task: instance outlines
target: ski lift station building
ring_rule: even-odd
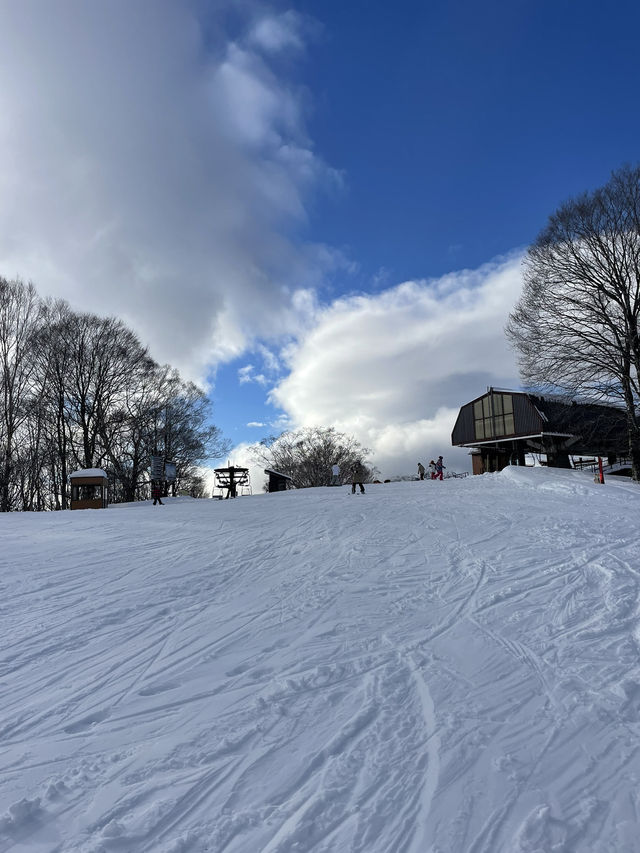
[[[503,470],[509,464],[524,465],[526,453],[544,453],[549,467],[570,467],[569,456],[602,456],[612,463],[628,452],[626,428],[626,414],[622,409],[612,406],[564,401],[557,398],[547,398],[522,392],[490,388],[484,394],[461,407],[452,434],[452,446],[471,448],[473,474]]]

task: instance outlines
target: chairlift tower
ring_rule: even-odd
[[[227,467],[214,469],[215,479],[215,488],[220,490],[219,499],[223,498],[223,491],[226,491],[225,499],[252,494],[249,472],[248,468],[236,466],[229,466]]]

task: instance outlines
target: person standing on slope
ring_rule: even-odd
[[[435,464],[436,472],[436,479],[443,481],[443,471],[446,467],[443,463],[443,458],[441,454]]]
[[[162,489],[161,484],[157,481],[153,481],[152,486],[151,492],[153,499],[153,505],[156,505],[156,503],[163,505],[161,498],[162,494]]]
[[[431,480],[435,480],[436,478],[436,464],[434,460],[431,460],[428,467],[429,469],[429,475]]]
[[[352,494],[355,494],[356,490],[356,485],[359,485],[360,493],[364,494],[365,492],[363,481],[365,477],[365,472],[364,467],[361,462],[356,462],[351,470]]]
[[[418,468],[419,478],[420,480],[424,480],[425,470],[426,470],[424,466],[420,461],[418,464]]]
[[[340,486],[340,468],[337,463],[332,466],[332,481],[331,486]]]

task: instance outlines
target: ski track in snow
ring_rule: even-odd
[[[640,850],[640,540],[636,534],[640,488],[618,481],[604,487],[575,472],[509,469],[498,476],[374,485],[354,499],[343,489],[317,489],[225,501],[169,500],[163,508],[140,504],[92,512],[0,516],[3,550],[0,595],[3,641],[0,653],[0,851],[15,853],[330,853],[623,853]]]

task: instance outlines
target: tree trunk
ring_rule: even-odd
[[[623,388],[626,412],[627,424],[628,454],[631,460],[632,466],[632,470],[631,475],[633,480],[640,481],[640,428],[636,414],[634,397],[630,379],[626,376],[623,381]]]

